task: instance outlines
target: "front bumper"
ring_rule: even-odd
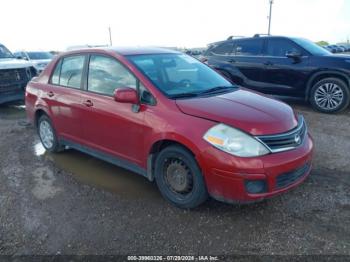
[[[308,134],[302,145],[292,150],[284,152],[271,154],[265,156],[254,158],[239,158],[231,156],[223,152],[217,152],[217,149],[208,148],[205,153],[206,158],[205,163],[204,174],[209,194],[214,198],[221,201],[231,203],[247,203],[260,201],[288,191],[302,183],[310,173],[312,165],[313,143],[311,138]],[[255,180],[265,181],[266,185],[265,189],[263,193],[248,193],[246,185],[247,181],[257,181]]]
[[[24,100],[24,95],[25,91],[22,89],[20,90],[10,91],[4,92],[0,92],[0,104],[7,103],[7,102],[11,102],[15,101]]]

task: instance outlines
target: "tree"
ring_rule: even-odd
[[[315,43],[321,46],[325,46],[330,44],[326,41],[319,41],[317,42]]]

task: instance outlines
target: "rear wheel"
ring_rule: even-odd
[[[317,110],[321,112],[328,113],[334,113],[342,111],[348,107],[350,101],[349,90],[347,86],[342,80],[335,78],[328,78],[320,81],[313,86],[311,90],[310,97],[310,102],[313,107]]]
[[[38,121],[38,134],[41,141],[41,142],[47,151],[52,152],[58,152],[63,150],[63,147],[59,145],[59,143],[54,129],[51,121],[47,115],[41,115]]]
[[[157,185],[163,197],[176,206],[182,208],[192,208],[196,207],[205,201],[208,196],[207,191],[203,177],[195,159],[191,153],[183,147],[175,145],[167,147],[160,152],[156,160],[155,167],[155,177]]]

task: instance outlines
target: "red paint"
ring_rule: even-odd
[[[86,91],[55,86],[48,83],[52,71],[60,56],[50,63],[45,70],[39,77],[28,84],[26,91],[26,106],[28,118],[34,123],[36,110],[43,110],[51,118],[59,138],[64,138],[72,141],[132,162],[147,170],[147,159],[153,145],[157,142],[163,140],[170,140],[180,143],[192,151],[195,156],[204,176],[209,193],[216,198],[227,201],[255,201],[287,191],[302,182],[306,176],[290,186],[281,190],[275,190],[275,176],[295,169],[312,160],[313,141],[308,134],[302,146],[286,152],[276,153],[254,158],[240,158],[221,151],[213,147],[202,138],[207,130],[219,122],[238,128],[253,135],[263,135],[280,133],[288,131],[298,124],[293,110],[287,104],[242,89],[232,93],[204,98],[173,100],[167,98],[136,68],[123,56],[112,50],[89,49],[81,51],[73,51],[67,54],[94,52],[116,58],[129,69],[153,95],[158,103],[154,106],[141,104],[138,112],[133,112],[131,103],[119,103],[114,100],[135,102],[135,92],[126,89],[118,90],[113,98]],[[266,179],[268,183],[268,193],[257,195],[251,195],[246,192],[244,186],[244,179],[262,179]],[[138,50],[139,54],[148,50]],[[130,54],[132,50],[122,52]]]

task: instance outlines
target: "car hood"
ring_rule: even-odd
[[[32,63],[35,64],[46,63],[47,64],[52,60],[50,59],[39,59],[35,60],[31,60]]]
[[[332,54],[331,56],[335,58],[346,59],[350,59],[350,55],[346,54]]]
[[[176,104],[181,111],[186,114],[222,123],[240,129],[253,135],[261,135],[276,134],[286,132],[296,127],[297,125],[297,119],[291,107],[284,103],[262,95],[242,89],[238,89],[237,91],[210,97],[202,97],[190,99],[180,99],[176,100]]]
[[[32,63],[29,62],[25,60],[12,58],[8,58],[4,59],[0,59],[0,69],[11,69],[24,68],[32,66]]]

